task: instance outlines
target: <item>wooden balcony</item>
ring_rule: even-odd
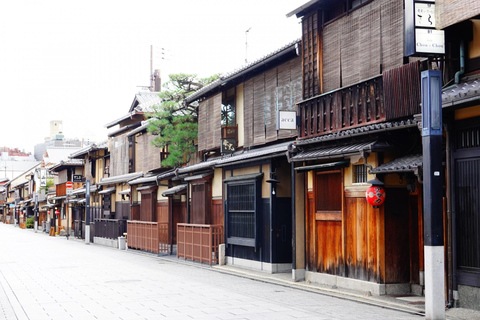
[[[298,104],[300,118],[299,131],[299,139],[311,138],[327,134],[336,133],[348,129],[391,120],[409,117],[421,112],[420,105],[420,62],[415,62],[393,69],[389,70],[378,76],[356,84],[310,98]]]
[[[219,260],[219,246],[223,241],[223,225],[214,225],[192,224],[179,223],[177,226],[177,257],[181,257],[202,263],[206,262],[210,264],[218,264]]]

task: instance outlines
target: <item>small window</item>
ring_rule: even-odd
[[[235,104],[235,98],[236,94],[235,92],[235,88],[231,88],[225,92],[224,93],[222,100],[221,113],[221,125],[222,127],[227,126],[234,126],[236,125]]]
[[[354,165],[353,168],[353,183],[366,183],[367,181],[367,168],[365,165],[361,164],[362,165]]]
[[[342,177],[340,171],[336,171],[334,172],[321,172],[317,173],[316,184],[317,188],[316,195],[316,211],[341,211],[342,207]]]

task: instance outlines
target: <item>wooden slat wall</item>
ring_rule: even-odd
[[[323,92],[331,91],[375,76],[386,70],[403,65],[403,2],[394,0],[371,1],[372,2],[355,11],[324,26],[321,42],[323,50],[322,62],[323,72]]]
[[[253,106],[253,79],[250,79],[244,82],[244,123],[244,146],[248,147],[253,145],[254,111]]]
[[[127,139],[126,134],[119,135],[121,136],[112,137],[110,143],[110,175],[113,176],[121,175],[129,173],[128,166],[129,157],[128,150],[128,143]]]
[[[277,131],[277,110],[296,110],[296,102],[300,101],[301,97],[302,75],[301,62],[301,58],[297,57],[252,79],[250,79],[244,82],[244,146],[247,147],[254,145],[259,145],[279,139],[283,139],[297,136],[297,130],[282,130]]]
[[[404,17],[403,8],[403,1],[391,0],[383,0],[381,6],[381,32],[382,64],[383,70],[387,70],[403,65],[403,44],[404,40],[403,33],[404,28],[403,21]],[[378,1],[373,1],[374,3]]]
[[[266,142],[275,141],[277,138],[277,123],[276,125],[277,117],[277,99],[276,95],[277,81],[277,68],[266,71],[265,74],[265,134],[265,138]]]
[[[381,73],[380,47],[381,43],[380,30],[380,8],[378,5],[375,9],[372,5],[372,8],[361,15],[363,16],[358,20],[360,35],[359,46],[360,52],[358,60],[362,62],[359,66],[359,80],[371,78]]]
[[[137,142],[136,155],[136,172],[147,172],[161,167],[160,162],[160,148],[154,147],[151,143],[155,138],[155,136],[148,133],[145,133],[136,137]]]
[[[321,89],[319,63],[321,52],[319,49],[319,39],[321,39],[319,24],[319,17],[321,13],[317,11],[303,18],[302,23],[302,43],[303,53],[302,57],[303,71],[303,100],[321,94]]]
[[[253,139],[254,145],[260,145],[265,143],[265,96],[265,74],[261,74],[253,79],[254,81],[254,103],[253,107],[254,113],[254,137]]]
[[[206,136],[207,114],[207,101],[209,100],[205,100],[199,103],[198,112],[198,150],[201,151],[206,150],[207,143]]]
[[[383,72],[383,83],[386,118],[387,120],[399,118],[408,115],[412,115],[420,113],[421,109],[420,105],[421,101],[420,77],[421,67],[419,61],[415,61],[397,68],[394,68],[387,71]]]
[[[360,44],[360,41],[359,18],[356,10],[352,15],[345,19],[341,27],[342,31],[340,41],[341,77],[342,75],[341,86],[347,86],[356,83],[360,80],[359,73],[360,67],[359,58],[359,54],[366,44]]]
[[[340,60],[341,62],[340,56],[342,26],[340,22],[344,22],[345,18],[340,18],[339,20],[324,27],[323,34],[323,74],[324,92],[331,91],[340,87],[341,85]]]
[[[199,151],[203,151],[219,147],[220,146],[221,132],[221,112],[222,94],[220,93],[200,103],[199,109],[198,132],[198,145]]]

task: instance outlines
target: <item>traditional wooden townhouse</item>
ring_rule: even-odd
[[[225,243],[226,250],[225,255],[228,264],[256,269],[271,273],[291,270],[292,263],[291,226],[291,168],[287,161],[286,153],[288,146],[297,135],[296,129],[281,129],[280,117],[284,114],[296,117],[295,102],[300,100],[302,91],[301,78],[302,71],[300,54],[300,42],[297,40],[231,73],[222,75],[220,79],[194,93],[186,99],[187,103],[198,102],[198,150],[200,163],[176,169],[176,177],[182,179],[188,191],[187,224],[177,224],[178,257],[212,263],[218,262],[218,244]]]
[[[436,0],[436,28],[444,31],[446,47],[445,62],[442,66],[443,81],[444,85],[442,99],[445,143],[446,178],[445,227],[447,234],[445,246],[446,250],[447,299],[449,303],[457,306],[479,310],[480,282],[480,207],[480,3],[476,1],[455,1]]]
[[[7,190],[9,179],[10,178],[3,178],[1,179],[0,180],[0,218],[1,222],[6,223],[6,215],[8,211],[7,198]]]
[[[102,218],[107,220],[102,222],[107,228],[107,224],[115,224],[113,228],[117,232],[109,237],[112,239],[110,245],[116,246],[117,238],[127,232],[127,220],[137,217],[136,213],[140,207],[137,198],[137,192],[131,193],[131,188],[127,182],[143,177],[146,172],[142,171],[137,171],[137,167],[144,169],[143,161],[154,161],[155,157],[149,160],[154,151],[149,154],[146,152],[154,147],[148,146],[148,141],[137,147],[136,135],[132,131],[142,126],[142,121],[147,120],[147,115],[153,111],[152,107],[160,104],[160,99],[157,92],[149,92],[137,93],[126,115],[106,125],[107,129],[118,125],[118,128],[108,134],[108,151],[110,155],[109,166],[109,176],[102,178],[97,184],[103,188],[99,193],[101,197],[101,204]],[[150,215],[153,215],[152,210],[155,210],[155,206],[151,206],[148,210]],[[136,153],[140,153],[139,157]]]
[[[302,19],[302,47],[303,93],[298,103],[299,137],[289,149],[289,160],[293,167],[293,186],[295,194],[293,229],[294,235],[294,278],[335,286],[366,291],[376,294],[422,294],[424,281],[423,248],[422,189],[419,184],[422,180],[422,142],[415,115],[420,114],[420,72],[428,68],[430,63],[419,58],[404,58],[404,1],[384,0],[362,1],[309,1],[288,14]],[[369,186],[382,184],[386,195],[384,205],[370,205],[365,198]]]
[[[61,160],[60,162],[49,167],[49,171],[54,175],[55,195],[47,200],[54,205],[50,209],[51,215],[51,219],[50,228],[55,228],[55,232],[59,234],[70,235],[74,230],[74,221],[72,213],[72,204],[75,200],[72,195],[67,192],[67,184],[72,184],[72,189],[80,189],[83,185],[80,178],[79,182],[75,182],[74,178],[83,174],[84,166],[84,160],[70,159],[68,160]]]
[[[102,219],[102,213],[101,208],[102,206],[100,194],[102,190],[97,183],[103,178],[109,178],[109,173],[110,157],[108,151],[108,142],[96,143],[81,149],[69,155],[69,158],[79,161],[83,161],[84,164],[82,172],[75,181],[81,180],[82,184],[72,191],[70,203],[72,207],[72,218],[74,225],[74,237],[85,239],[86,203],[87,199],[86,194],[86,181],[88,180],[90,185],[89,192],[90,231],[90,241],[93,242],[95,235],[95,220]],[[98,235],[100,236],[100,230]]]
[[[128,195],[131,201],[131,214],[130,219],[127,223],[128,248],[139,249],[157,253],[170,254],[176,252],[176,223],[186,222],[186,202],[185,191],[176,179],[174,173],[171,168],[162,166],[161,161],[168,155],[167,150],[161,150],[151,144],[156,137],[147,131],[150,121],[146,120],[142,122],[141,126],[131,131],[127,135],[135,145],[135,167],[137,172],[145,172],[144,176],[127,182],[130,187]]]

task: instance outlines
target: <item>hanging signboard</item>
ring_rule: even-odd
[[[282,129],[289,130],[296,130],[296,111],[279,111],[278,114],[278,123],[277,128],[280,130],[284,130]]]
[[[405,56],[417,56],[440,55],[445,54],[445,40],[444,31],[435,29],[436,24],[435,15],[435,0],[405,0]]]
[[[221,141],[221,150],[220,150],[222,154],[232,154],[234,151],[235,153],[236,145],[236,139],[234,138],[222,138]]]

